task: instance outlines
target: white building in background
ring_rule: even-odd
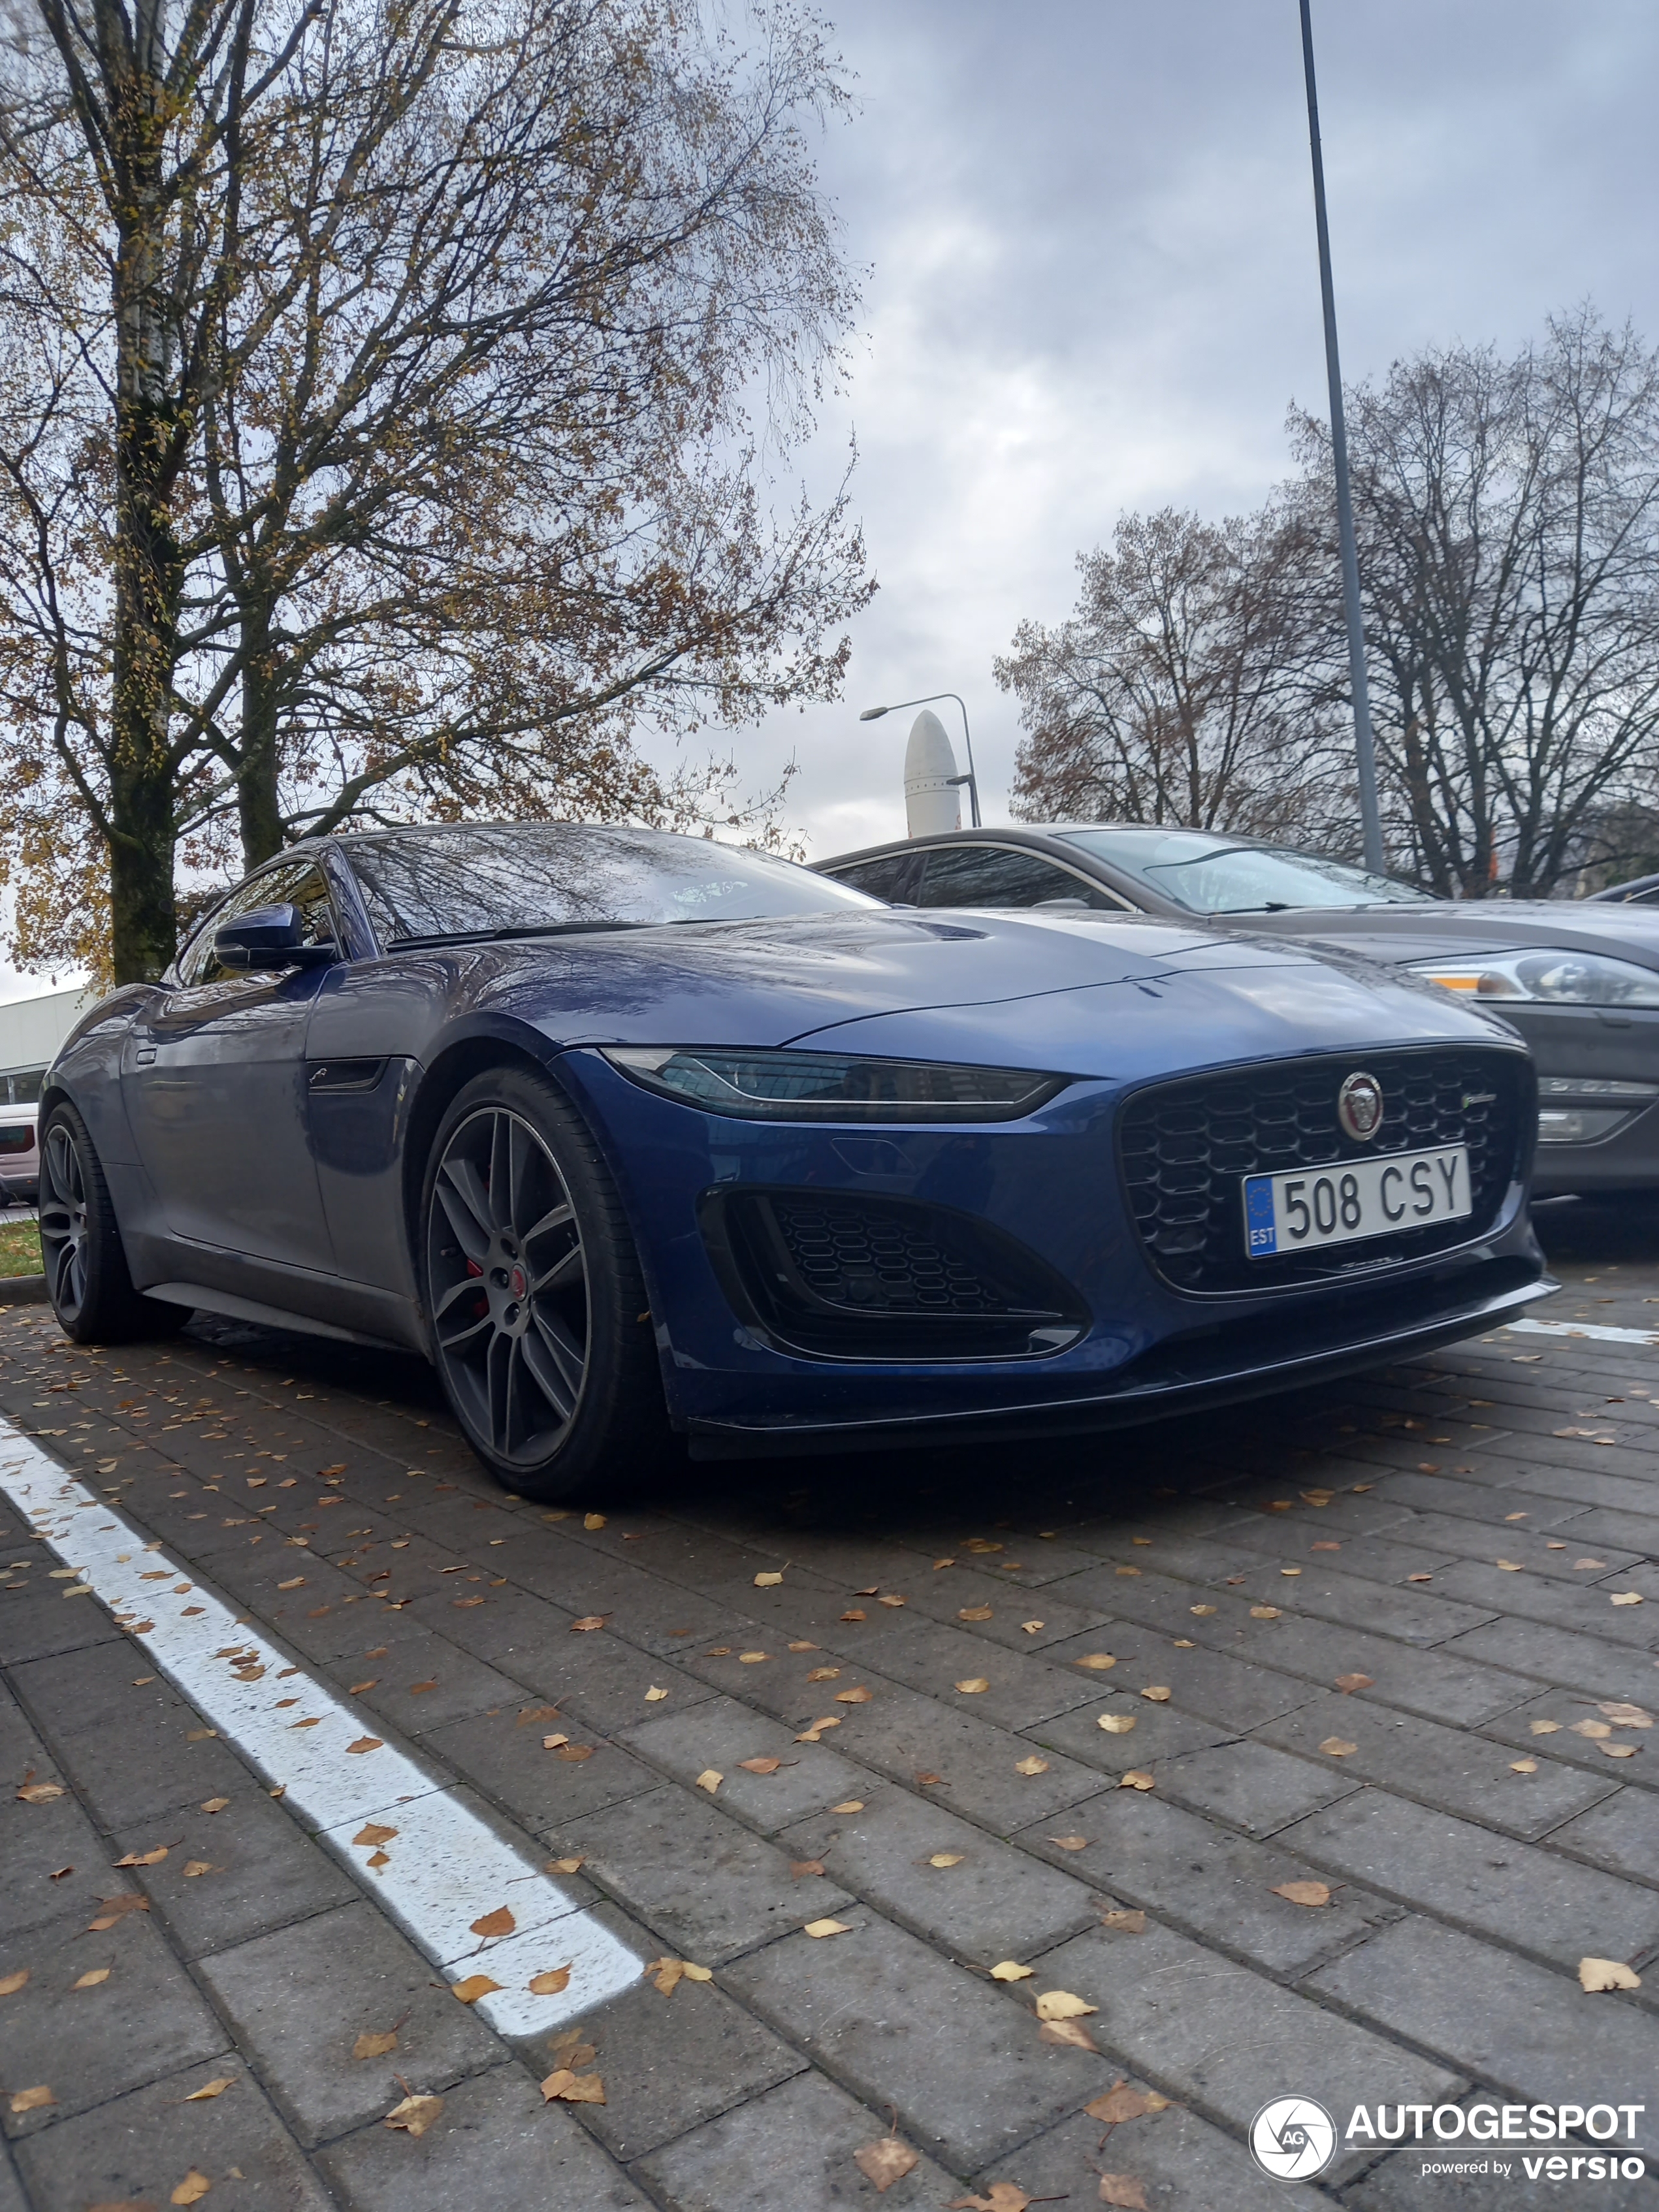
[[[961,827],[958,775],[951,741],[941,720],[929,709],[917,714],[909,733],[905,758],[904,781],[908,836],[915,837],[954,831]]]
[[[78,986],[0,1004],[0,1105],[38,1101],[47,1066],[83,1011],[96,1003],[100,993]]]

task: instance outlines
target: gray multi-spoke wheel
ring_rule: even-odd
[[[143,1297],[133,1288],[107,1184],[86,1125],[74,1108],[61,1099],[46,1115],[42,1128],[39,1224],[48,1296],[64,1333],[77,1341],[110,1342],[174,1333],[189,1319],[188,1309]]]
[[[475,1079],[453,1102],[433,1142],[422,1211],[426,1289],[434,1357],[450,1401],[476,1450],[513,1489],[542,1497],[561,1496],[599,1473],[628,1477],[659,1447],[665,1429],[661,1391],[638,1266],[617,1194],[589,1135],[564,1097],[545,1078],[506,1067]]]

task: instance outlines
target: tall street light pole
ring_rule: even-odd
[[[1350,663],[1358,793],[1365,866],[1380,872],[1384,865],[1374,739],[1370,714],[1356,544],[1352,514],[1316,80],[1310,0],[1299,0],[1315,201],[1345,611]]]
[[[871,721],[909,707],[927,705],[941,699],[951,699],[957,703],[963,715],[969,774],[951,779],[956,784],[967,786],[969,794],[972,827],[982,826],[976,778],[975,774],[967,709],[960,696],[951,692],[944,692],[922,698],[872,708],[861,711],[860,721]]]

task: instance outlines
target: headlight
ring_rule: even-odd
[[[1591,953],[1546,950],[1478,958],[1464,963],[1443,961],[1413,966],[1411,971],[1449,990],[1487,1000],[1659,1008],[1659,974],[1627,961]]]
[[[1066,1085],[1068,1077],[1021,1070],[863,1058],[811,1051],[664,1047],[607,1048],[605,1057],[641,1085],[714,1113],[740,1118],[810,1121],[976,1121],[1012,1120],[1031,1112]]]

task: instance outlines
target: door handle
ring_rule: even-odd
[[[145,1066],[154,1063],[156,1058],[156,1051],[155,1048],[139,1048],[135,1054],[136,1065]]]

